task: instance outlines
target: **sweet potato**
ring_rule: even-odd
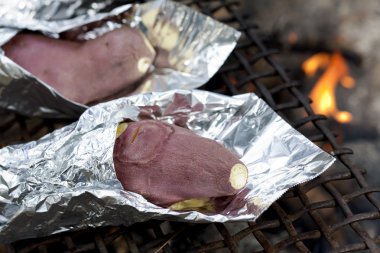
[[[65,97],[82,104],[86,104],[103,99],[125,89],[140,80],[147,72],[155,58],[155,52],[153,48],[141,32],[136,29],[125,26],[114,30],[103,35],[95,39],[83,42],[79,42],[49,38],[39,34],[25,33],[19,33],[3,46],[5,55],[43,81],[53,87]]]
[[[248,175],[247,169],[236,156],[214,140],[201,137],[187,129],[153,120],[144,120],[138,122],[124,123],[119,130],[114,148],[114,164],[117,177],[125,190],[136,192],[142,195],[148,200],[155,204],[177,210],[188,209],[199,209],[203,207],[209,210],[210,200],[218,197],[234,195],[246,185]]]

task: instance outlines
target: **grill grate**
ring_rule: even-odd
[[[164,221],[151,221],[127,227],[104,227],[60,234],[48,237],[21,241],[0,247],[0,252],[129,252],[133,253],[150,252],[286,252],[379,252],[380,203],[379,198],[380,187],[369,186],[365,179],[366,171],[351,164],[350,160],[351,150],[340,146],[336,140],[336,136],[327,126],[325,117],[314,113],[310,106],[310,100],[299,89],[301,85],[288,77],[287,72],[272,59],[278,50],[268,49],[264,43],[260,31],[251,21],[254,17],[242,16],[239,11],[242,1],[232,0],[209,1],[193,0],[182,0],[182,2],[242,31],[243,35],[237,47],[219,72],[202,88],[211,91],[231,95],[247,92],[254,92],[264,99],[270,106],[294,127],[326,151],[333,152],[338,161],[330,170],[314,180],[291,189],[255,222],[250,223],[204,224],[193,224]],[[6,145],[38,138],[58,127],[68,124],[68,121],[30,119],[7,112],[0,112],[0,147]]]

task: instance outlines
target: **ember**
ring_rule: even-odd
[[[340,111],[337,107],[336,96],[335,96],[337,85],[340,84],[346,88],[350,88],[354,87],[355,81],[349,74],[348,67],[344,58],[339,52],[334,52],[333,54],[321,53],[314,55],[305,61],[302,66],[303,70],[308,77],[314,77],[318,69],[325,69],[324,73],[319,78],[310,94],[311,99],[313,100],[312,107],[316,113],[334,117],[339,123],[347,123],[352,120],[352,116],[350,112],[344,111]]]

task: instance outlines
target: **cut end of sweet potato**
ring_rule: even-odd
[[[159,17],[159,10],[152,10],[145,13],[142,17],[142,21],[148,29],[148,35],[149,39],[153,42],[153,45],[158,47],[169,51],[175,48],[179,40],[180,34],[179,29],[167,20],[161,19]]]
[[[213,202],[208,198],[193,198],[195,199],[182,200],[184,201],[177,202],[172,205],[168,208],[174,211],[197,211],[195,210],[202,211],[200,210],[209,211],[214,211],[215,209]]]
[[[173,49],[174,49],[178,42],[179,38],[179,31],[176,27],[169,23],[164,23],[164,21],[160,29],[158,33],[157,31],[160,43],[159,45],[160,47],[169,51]]]
[[[151,59],[147,57],[143,57],[139,59],[137,65],[138,71],[141,73],[146,73],[150,67],[152,63],[152,59]]]
[[[124,123],[120,123],[117,128],[116,133],[116,139],[120,137],[127,128],[128,127],[128,123],[122,122]]]
[[[234,189],[239,190],[243,188],[246,184],[248,179],[248,170],[246,166],[242,164],[238,163],[239,164],[236,164],[232,167],[229,179],[229,181]]]
[[[154,9],[147,12],[142,16],[142,20],[145,26],[149,27],[149,28],[153,27],[156,21],[157,17],[159,13],[159,9]]]

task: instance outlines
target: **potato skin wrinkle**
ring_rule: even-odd
[[[114,164],[117,177],[125,190],[139,193],[152,203],[162,206],[169,206],[177,202],[185,200],[215,197],[230,196],[236,194],[244,185],[238,189],[232,187],[230,180],[232,168],[238,164],[247,169],[235,155],[213,140],[201,137],[187,129],[153,120],[130,122],[125,130],[116,140],[114,148]],[[239,181],[247,181],[247,175],[243,173],[233,173],[241,177]]]
[[[29,33],[19,33],[3,46],[4,51],[6,56],[41,80],[54,88],[65,97],[81,104],[88,104],[92,102],[101,100],[129,87],[131,85],[142,79],[149,69],[155,58],[155,51],[141,32],[136,29],[125,26],[109,32],[95,39],[83,42],[77,42],[65,40],[49,38],[39,34]]]

